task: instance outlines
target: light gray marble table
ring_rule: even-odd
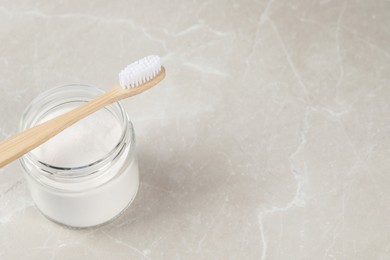
[[[68,83],[87,83],[105,88],[116,82],[118,71],[128,63],[149,54],[160,54],[168,71],[165,82],[149,92],[123,103],[136,128],[141,176],[140,190],[132,206],[117,220],[100,228],[74,231],[50,222],[39,213],[28,194],[19,164],[15,162],[0,170],[0,259],[314,259],[390,259],[390,2],[362,0],[225,1],[63,1],[0,1],[0,135],[2,139],[16,132],[22,111],[36,95],[51,87]]]

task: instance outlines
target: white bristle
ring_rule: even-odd
[[[155,55],[151,55],[132,63],[122,70],[119,74],[119,82],[121,87],[126,88],[132,88],[137,87],[142,84],[152,79],[160,72],[161,68],[161,64],[160,57]]]

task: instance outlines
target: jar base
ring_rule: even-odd
[[[125,208],[112,218],[106,221],[96,225],[88,226],[73,226],[62,223],[50,217],[45,214],[35,205],[35,206],[38,210],[42,216],[43,216],[47,219],[65,228],[73,230],[82,230],[95,229],[109,224],[117,219],[128,209],[135,199],[139,189],[140,184],[138,183],[136,190],[134,194],[134,195],[129,202],[125,207]]]

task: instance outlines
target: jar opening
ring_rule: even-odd
[[[94,175],[113,162],[120,153],[127,142],[130,134],[132,135],[132,128],[125,112],[119,103],[114,103],[98,111],[73,125],[48,141],[27,154],[21,158],[22,165],[28,161],[28,163],[38,167],[48,174],[49,177],[58,177],[69,179]],[[71,110],[84,103],[104,93],[103,91],[95,87],[83,85],[67,85],[54,88],[41,94],[27,107],[23,115],[20,128],[24,130],[38,124]]]

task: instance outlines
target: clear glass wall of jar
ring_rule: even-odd
[[[124,211],[134,198],[137,192],[139,184],[139,177],[135,146],[135,137],[133,127],[120,103],[115,103],[103,109],[120,125],[120,133],[116,142],[112,144],[112,149],[98,158],[78,165],[53,165],[44,158],[38,158],[31,152],[19,159],[24,171],[27,184],[30,194],[38,209],[47,217],[55,222],[71,227],[80,228],[96,226],[108,222]],[[103,93],[99,88],[83,85],[67,85],[48,90],[37,97],[32,102],[26,109],[20,122],[20,130],[24,130],[32,127],[51,114],[55,114],[62,110],[67,110],[85,103]],[[98,144],[90,149],[100,149]]]

